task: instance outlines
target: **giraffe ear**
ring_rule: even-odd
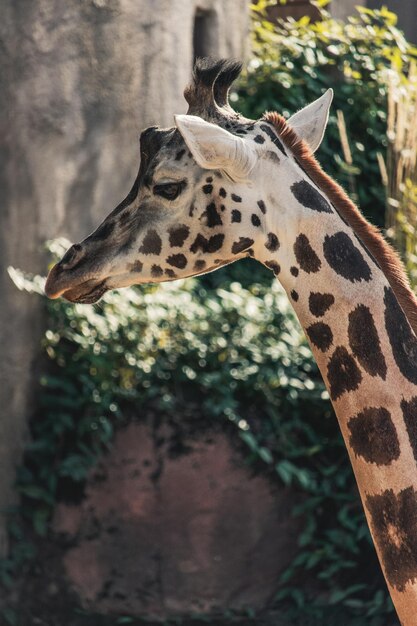
[[[213,169],[222,170],[234,181],[247,179],[256,162],[256,154],[253,148],[241,138],[214,124],[208,122],[197,116],[189,115],[175,115],[175,121],[178,129],[197,163],[204,169]]]
[[[315,152],[320,145],[322,141],[327,124],[329,115],[329,110],[333,97],[333,89],[328,89],[322,96],[290,117],[288,123],[294,130],[300,139],[305,140],[310,147],[311,151]]]

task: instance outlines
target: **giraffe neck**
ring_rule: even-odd
[[[350,227],[341,218],[326,196],[309,180],[301,169],[294,167],[286,173],[291,193],[283,196],[283,190],[270,189],[266,247],[256,251],[257,258],[274,270],[285,290],[307,335],[333,404],[353,467],[369,525],[389,588],[402,623],[408,626],[414,625],[417,608],[417,339],[385,275]],[[283,215],[291,218],[282,229]]]

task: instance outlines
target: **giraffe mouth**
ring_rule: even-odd
[[[61,297],[73,303],[82,303],[89,304],[97,302],[110,288],[107,284],[107,278],[100,280],[92,277],[70,276],[67,272],[63,271],[61,264],[59,263],[52,267],[48,275],[45,286],[45,293],[49,298],[54,299]]]
[[[106,280],[101,281],[99,284],[92,280],[89,280],[76,287],[67,290],[62,293],[63,298],[73,303],[91,304],[97,302],[109,289],[106,284]]]

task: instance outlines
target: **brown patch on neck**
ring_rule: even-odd
[[[275,112],[269,112],[264,115],[265,120],[273,125],[280,138],[289,149],[313,182],[325,193],[340,215],[349,225],[376,260],[387,279],[407,317],[416,335],[417,335],[417,298],[411,290],[403,265],[397,253],[383,237],[377,227],[369,223],[341,187],[328,175],[324,172],[305,141],[299,139],[295,132],[282,116]]]

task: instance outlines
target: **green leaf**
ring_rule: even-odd
[[[54,500],[50,493],[41,487],[34,484],[32,485],[19,485],[18,489],[21,494],[32,499],[42,501],[48,504],[52,505],[54,504]]]

